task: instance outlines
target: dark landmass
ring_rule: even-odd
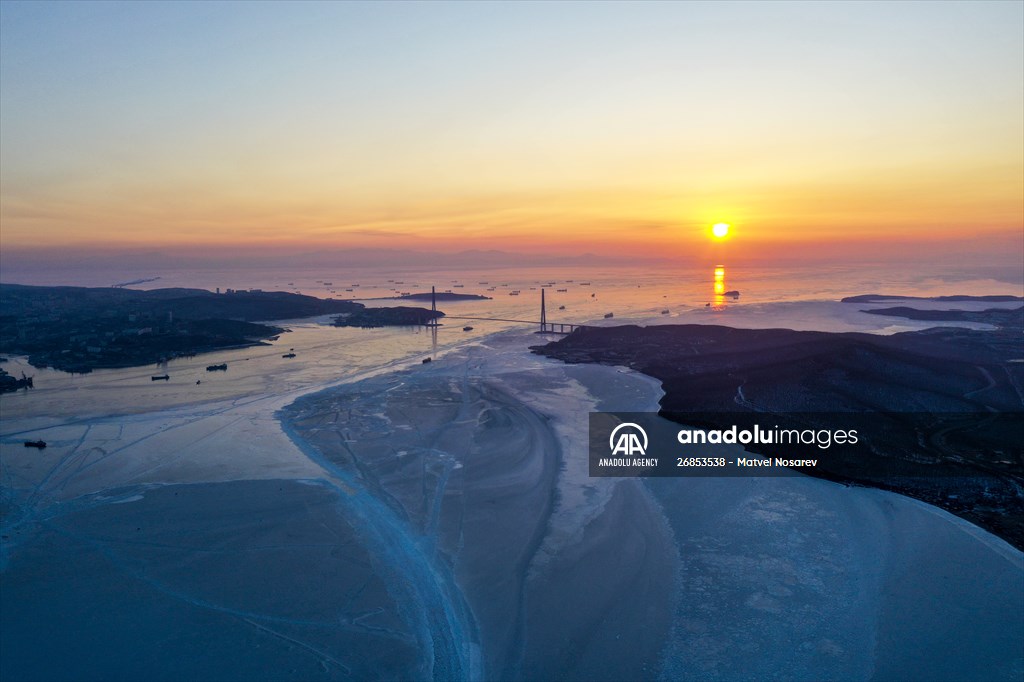
[[[5,369],[0,369],[0,393],[16,391],[23,388],[27,389],[33,387],[33,379],[30,377],[25,377],[17,378],[11,375]]]
[[[393,319],[387,308],[366,310],[361,303],[313,297],[284,292],[235,291],[219,294],[199,289],[173,288],[144,291],[122,288],[46,287],[0,284],[0,352],[28,355],[31,365],[79,373],[95,369],[138,366],[221,349],[257,345],[285,331],[281,328],[255,322],[303,318],[334,313],[359,314],[364,321]]]
[[[924,310],[907,307],[898,307],[860,311],[876,315],[902,317],[907,319],[927,321],[953,321],[983,323],[1001,327],[1024,327],[1024,306],[1015,309],[995,308],[979,311],[951,310]]]
[[[969,301],[986,302],[1003,302],[1024,301],[1024,297],[1005,295],[974,296],[968,295],[958,295],[927,297],[923,297],[896,295],[865,294],[843,298],[840,302],[859,302],[864,303],[881,302],[893,300],[912,300],[942,302],[965,302]]]
[[[117,288],[130,286],[140,284],[147,283],[160,280],[162,278],[158,276],[157,277],[145,278],[137,279],[126,282],[118,283],[110,286]]]
[[[424,325],[445,316],[444,312],[415,307],[398,306],[383,308],[365,308],[334,318],[334,325],[341,327],[375,328],[389,326],[409,326]]]
[[[488,300],[492,297],[474,294],[468,294],[445,292],[437,292],[435,295],[429,292],[423,293],[415,293],[394,297],[383,297],[388,299],[405,300],[431,301],[433,296],[438,301]]]
[[[580,328],[565,338],[533,349],[537,353],[566,361],[628,366],[661,380],[665,394],[661,402],[663,417],[680,421],[679,413],[793,414],[822,421],[811,428],[841,428],[835,413],[858,413],[872,416],[857,421],[869,429],[871,458],[830,462],[828,471],[817,470],[821,477],[896,491],[946,509],[1024,549],[1024,365],[1018,361],[1023,355],[1021,316],[1010,316],[1008,325],[992,331],[940,328],[885,336],[857,333],[802,332],[783,329],[746,330],[719,326],[689,325],[640,327]],[[905,477],[892,478],[893,464]]]

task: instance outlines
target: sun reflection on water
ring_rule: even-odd
[[[726,289],[725,284],[725,269],[723,265],[716,265],[714,269],[713,282],[713,303],[716,307],[725,305],[726,301],[725,294]]]

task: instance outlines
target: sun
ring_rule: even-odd
[[[718,223],[712,226],[712,233],[716,239],[722,239],[726,237],[729,233],[730,228],[729,224],[725,223]]]

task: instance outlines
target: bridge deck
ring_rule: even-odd
[[[494,318],[470,316],[447,316],[439,319],[461,320],[500,321],[543,326],[542,330],[537,333],[567,334],[585,325],[573,323],[542,322],[540,321],[503,318]]]

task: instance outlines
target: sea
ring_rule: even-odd
[[[869,293],[898,294],[907,296],[1024,294],[1022,275],[978,268],[895,267],[891,264],[739,265],[709,263],[701,265],[642,267],[556,267],[437,270],[358,268],[175,270],[158,272],[20,273],[13,283],[85,286],[124,286],[141,289],[184,287],[217,291],[258,289],[358,301],[368,306],[407,305],[430,306],[430,302],[397,301],[402,294],[431,291],[483,295],[487,299],[438,302],[438,308],[447,314],[441,326],[364,329],[333,327],[330,316],[273,322],[289,330],[270,344],[173,359],[166,364],[74,374],[31,366],[25,357],[12,356],[2,365],[10,374],[34,377],[35,389],[0,395],[0,411],[4,421],[37,417],[62,419],[146,412],[175,406],[292,391],[409,366],[499,332],[516,329],[540,331],[542,294],[547,321],[556,325],[713,324],[750,328],[780,328],[889,334],[934,326],[930,323],[869,314],[863,310],[897,305],[841,303],[841,297]],[[979,309],[1017,304],[914,302],[919,307]],[[228,363],[226,372],[206,372],[208,364]],[[558,338],[556,334],[536,334],[537,345]],[[170,380],[151,382],[151,375],[168,373]]]

